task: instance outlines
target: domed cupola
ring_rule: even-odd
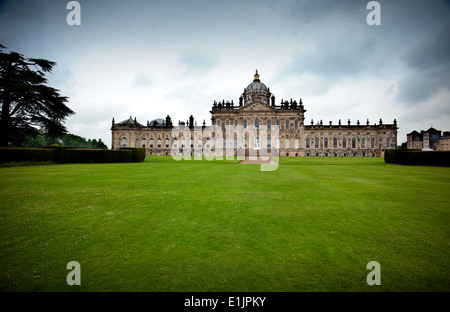
[[[253,82],[248,85],[244,90],[243,96],[244,100],[244,105],[248,105],[249,104],[257,101],[262,103],[269,104],[270,96],[271,95],[270,90],[265,84],[260,81],[258,71],[257,69],[255,74]]]

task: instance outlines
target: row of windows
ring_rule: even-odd
[[[332,142],[332,148],[338,149],[338,139],[334,138]],[[310,150],[312,141],[310,138],[306,138],[306,148]],[[329,143],[330,143],[328,138],[325,138],[323,147],[326,149],[330,148]],[[319,150],[319,138],[314,138],[314,148]],[[156,144],[157,149],[162,147],[162,140],[158,137]],[[356,148],[356,139],[352,138],[350,143],[352,149]],[[364,149],[366,148],[366,139],[362,137],[361,142],[361,148]],[[255,148],[260,148],[260,141],[259,137],[256,137],[255,142]],[[347,138],[343,138],[342,143],[342,148],[347,149]],[[128,144],[127,140],[124,136],[121,143],[121,146],[126,147]],[[285,147],[290,149],[290,139],[286,137],[285,142]],[[375,148],[375,139],[371,137],[370,142],[370,148]],[[151,138],[149,141],[149,148],[154,148],[154,140]],[[169,148],[170,141],[167,137],[165,140],[165,148]],[[294,141],[295,148],[299,148],[299,140],[297,137]],[[271,139],[270,136],[267,140],[267,148],[271,148]],[[248,147],[247,138],[248,137],[244,137],[244,147],[247,148]],[[234,147],[237,148],[238,144],[238,139],[234,137]],[[202,140],[198,138],[197,144],[200,149],[202,145]],[[222,139],[218,138],[217,141],[217,147],[220,148]],[[391,144],[391,140],[388,136],[387,141],[387,147],[389,148]],[[185,142],[184,137],[181,141],[181,147],[185,148]],[[229,138],[226,138],[225,145],[228,149],[229,145]],[[142,147],[146,147],[146,140],[142,138]],[[276,145],[278,149],[280,146],[280,141],[281,140],[277,139]],[[177,139],[174,139],[173,142],[175,149],[177,146]],[[206,146],[209,147],[210,143],[210,139],[206,139]],[[190,147],[193,147],[193,140],[191,137],[190,142]]]
[[[285,119],[285,130],[289,130],[290,128],[290,123],[289,119]],[[254,125],[256,129],[259,129],[260,125],[260,123],[259,119],[255,119],[254,121]],[[297,130],[299,129],[299,121],[297,118],[294,122],[294,129]],[[271,129],[272,123],[271,119],[267,119],[267,129]],[[230,124],[230,120],[226,119],[225,124],[226,129],[229,129]],[[243,125],[244,129],[247,128],[247,119],[243,119]],[[221,125],[221,120],[219,119],[216,122],[216,124],[219,128]],[[234,120],[234,126],[238,128],[238,120]],[[276,120],[276,124],[279,128],[280,126],[280,120],[278,119]]]
[[[347,148],[349,143],[352,149],[357,148],[356,145],[356,138],[352,138],[348,143],[347,138],[343,138],[342,141],[342,148],[346,149]],[[324,142],[323,147],[326,149],[331,148],[330,145],[331,143],[328,138],[325,138],[323,144]],[[315,150],[320,148],[319,143],[319,138],[315,138],[314,141],[314,146]],[[332,142],[332,148],[338,148],[338,139],[334,138]],[[366,143],[366,138],[362,138],[361,141],[361,148],[363,149],[367,148]],[[309,137],[306,140],[306,148],[311,148],[312,143]],[[371,137],[370,142],[370,148],[375,148],[375,139]],[[391,139],[392,138],[388,137],[386,143],[387,148],[391,148]]]

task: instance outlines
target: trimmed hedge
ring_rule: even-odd
[[[0,148],[0,163],[30,161],[37,162],[54,161],[55,157],[55,149],[25,148]]]
[[[385,149],[384,159],[386,163],[398,164],[407,165],[420,165],[439,166],[450,167],[450,151],[426,151],[407,149]]]
[[[118,150],[81,149],[75,149],[74,147],[58,146],[46,146],[42,148],[0,148],[0,162],[3,163],[9,162],[28,161],[42,162],[43,161],[51,161],[59,163],[109,163],[132,162],[142,162],[145,158],[145,148],[126,148]]]

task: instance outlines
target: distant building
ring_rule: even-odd
[[[370,124],[369,120],[361,124],[359,120],[354,125],[349,122],[334,124],[311,120],[311,125],[305,125],[305,110],[302,100],[281,100],[280,104],[276,105],[274,96],[266,85],[260,81],[257,70],[253,81],[248,85],[240,97],[237,105],[232,101],[214,101],[210,112],[212,117],[212,126],[201,125],[197,125],[192,114],[186,122],[178,121],[178,126],[190,129],[190,137],[180,136],[173,137],[172,130],[174,126],[169,115],[164,119],[155,119],[149,122],[144,126],[131,117],[123,122],[115,123],[113,118],[112,129],[112,148],[116,149],[120,147],[146,147],[148,155],[171,155],[180,151],[190,149],[192,155],[203,147],[209,147],[213,145],[217,148],[234,147],[234,155],[248,155],[262,148],[269,150],[273,148],[278,149],[280,157],[379,157],[384,155],[384,149],[397,148],[397,124],[396,120],[391,124],[386,124],[380,119],[378,123]],[[263,138],[257,134],[254,138],[237,130],[256,128],[260,134],[260,129],[267,130]],[[210,129],[219,127],[223,131],[220,137],[215,136]],[[203,133],[202,137],[198,136],[199,131]]]
[[[444,150],[450,150],[450,131],[443,132],[435,129],[431,127],[427,130],[423,130],[419,133],[418,131],[413,131],[407,135],[407,149],[421,149]]]

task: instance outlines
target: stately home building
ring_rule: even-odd
[[[129,147],[146,147],[148,155],[171,155],[188,152],[194,156],[206,149],[226,153],[233,149],[235,155],[250,154],[261,149],[271,150],[275,148],[281,157],[368,157],[383,156],[385,148],[397,148],[397,124],[396,120],[391,124],[384,124],[381,119],[375,124],[357,122],[352,125],[350,121],[336,124],[311,121],[310,125],[305,124],[305,109],[302,100],[282,100],[277,106],[275,97],[267,86],[260,81],[257,70],[253,81],[244,90],[237,104],[232,101],[214,101],[210,112],[212,125],[206,126],[205,120],[201,125],[197,125],[192,114],[186,122],[178,122],[178,126],[174,126],[170,117],[154,119],[144,126],[131,117],[124,121],[116,123],[113,118],[112,127],[112,148]],[[252,129],[251,133],[245,129]]]
[[[450,150],[450,132],[448,131],[443,132],[440,130],[435,129],[432,127],[427,130],[423,130],[419,132],[415,130],[408,134],[407,135],[407,149],[420,149],[443,150]]]

